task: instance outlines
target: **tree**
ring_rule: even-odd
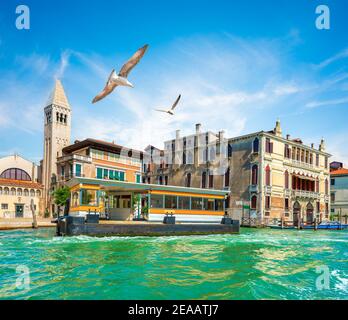
[[[69,187],[65,186],[58,189],[53,192],[53,196],[55,204],[58,206],[58,215],[60,211],[60,207],[65,205],[68,198],[69,200],[70,196],[70,191]]]

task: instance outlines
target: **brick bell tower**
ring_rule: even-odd
[[[62,155],[62,149],[66,146],[70,144],[71,128],[71,108],[62,85],[61,81],[57,79],[52,92],[48,100],[44,109],[44,154],[42,166],[42,180],[44,187],[44,209],[49,211],[50,215],[55,211],[55,206],[52,200],[51,194],[54,188],[57,177],[57,158]]]

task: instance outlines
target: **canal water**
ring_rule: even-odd
[[[242,229],[241,235],[223,235],[145,238],[146,237],[123,237],[95,238],[83,236],[60,238],[54,237],[55,229],[41,229],[37,230],[0,231],[0,299],[348,299],[348,231],[311,231],[252,229]]]

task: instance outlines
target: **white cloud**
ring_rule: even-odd
[[[309,108],[314,108],[322,106],[336,105],[348,103],[348,97],[346,98],[336,99],[320,101],[313,101],[306,104],[306,107]]]
[[[338,60],[343,59],[348,57],[348,48],[347,48],[343,50],[329,58],[320,63],[320,64],[316,67],[320,69],[325,67],[329,65]]]

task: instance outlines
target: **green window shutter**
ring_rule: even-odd
[[[103,177],[103,169],[101,168],[97,168],[97,177],[98,179],[102,179]]]
[[[82,176],[81,175],[81,164],[75,164],[75,175],[78,177]]]
[[[109,170],[109,179],[113,179],[114,177],[114,171],[113,170]]]
[[[124,181],[125,180],[125,176],[124,172],[121,172],[119,173],[120,177],[120,181]]]
[[[109,170],[108,169],[104,169],[103,171],[104,173],[103,174],[103,178],[107,178],[108,176],[108,172]]]
[[[115,171],[114,174],[114,176],[116,180],[120,180],[119,172],[117,171]]]
[[[136,181],[137,183],[141,183],[141,177],[138,173],[136,176]]]

